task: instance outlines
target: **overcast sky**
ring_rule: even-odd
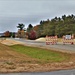
[[[69,15],[74,14],[75,16],[75,0],[0,0],[0,32],[3,32],[8,30],[11,31],[17,31],[17,27],[15,27],[19,24],[17,23],[21,23],[25,24],[25,28],[26,27],[30,24],[35,25],[40,24],[38,23],[42,20],[51,19],[55,17],[55,16],[60,17],[65,14],[65,15]]]

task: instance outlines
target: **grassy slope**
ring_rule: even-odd
[[[30,59],[32,58],[27,56],[26,55],[13,50],[13,49],[8,46],[4,45],[0,43],[0,62],[1,60],[0,64],[2,61],[2,63],[11,62],[17,63],[18,62],[19,63],[23,61],[27,61],[25,62],[32,61],[33,63],[34,59]]]
[[[20,45],[13,45],[15,46],[10,46],[16,51],[22,53],[31,57],[34,58],[41,59],[39,60],[50,62],[48,61],[52,62],[56,62],[67,61],[70,59],[70,55],[65,53],[58,52],[50,50],[42,49],[43,48],[32,47]]]
[[[11,72],[41,72],[46,71],[44,72],[49,71],[50,71],[62,69],[70,69],[75,68],[75,54],[69,54],[58,52],[53,51],[49,50],[41,49],[42,48],[31,47],[20,45],[15,45],[10,47],[2,44],[0,44],[0,73]],[[47,62],[49,63],[46,63]],[[53,63],[50,63],[51,62]]]

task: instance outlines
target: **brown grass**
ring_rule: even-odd
[[[69,54],[70,58],[69,57],[69,61],[60,62],[50,63],[52,62],[49,63],[41,64],[39,60],[32,58],[24,54],[19,53],[13,50],[9,47],[0,43],[0,72],[4,73],[5,72],[33,72],[48,71],[58,70],[65,69],[70,69],[75,68],[75,54]]]

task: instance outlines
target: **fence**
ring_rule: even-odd
[[[74,37],[70,35],[66,36],[63,36],[63,44],[72,44],[73,46],[74,42]]]
[[[57,44],[57,36],[46,36],[46,45],[50,45],[53,44],[51,45]]]

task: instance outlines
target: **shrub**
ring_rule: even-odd
[[[33,29],[29,34],[29,39],[34,40],[36,39],[36,33]]]

